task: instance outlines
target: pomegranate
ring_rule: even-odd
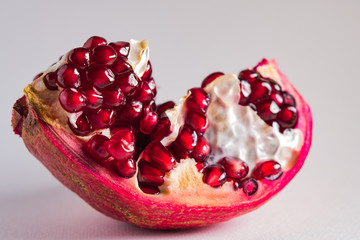
[[[31,153],[42,162],[57,179],[96,209],[108,216],[143,227],[157,229],[174,229],[200,227],[228,220],[258,208],[285,187],[303,165],[311,144],[312,132],[312,118],[309,106],[279,70],[275,62],[264,59],[253,68],[243,70],[238,75],[216,72],[206,77],[199,86],[190,89],[177,105],[172,100],[159,105],[155,104],[156,88],[152,66],[149,61],[148,41],[113,42],[109,43],[102,37],[94,36],[87,40],[83,46],[72,49],[47,70],[37,76],[24,90],[25,95],[16,102],[13,108],[12,125],[14,132],[20,136]]]

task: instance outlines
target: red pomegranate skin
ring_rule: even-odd
[[[267,180],[262,181],[256,194],[250,197],[244,197],[242,191],[235,191],[223,205],[206,205],[198,206],[178,201],[170,196],[158,195],[148,195],[141,192],[135,185],[135,181],[119,177],[110,171],[104,172],[101,166],[92,161],[87,161],[82,148],[82,143],[72,135],[49,125],[40,119],[35,107],[23,97],[16,102],[13,109],[12,124],[15,133],[21,136],[27,148],[35,157],[39,159],[52,174],[67,187],[77,194],[93,207],[109,217],[134,224],[140,227],[155,229],[184,229],[205,226],[225,221],[254,210],[262,205],[284,188],[300,169],[304,162],[310,148],[312,135],[312,119],[310,107],[294,88],[284,75],[279,72],[283,88],[288,91],[295,97],[299,119],[297,127],[304,135],[304,144],[299,153],[297,163],[289,170],[284,172],[282,176],[275,183]],[[276,67],[275,60],[270,62]]]

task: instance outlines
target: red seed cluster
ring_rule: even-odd
[[[286,129],[296,127],[298,119],[298,114],[296,108],[296,103],[294,97],[286,91],[282,91],[280,85],[270,78],[265,78],[255,70],[248,69],[240,72],[238,77],[240,81],[241,95],[239,104],[243,106],[251,106],[264,121],[271,126],[272,126],[275,121],[278,125],[281,132],[282,132]]]
[[[82,136],[91,135],[94,131],[110,127],[111,135],[110,139],[100,134],[94,134],[85,145],[85,151],[100,164],[111,169],[120,176],[127,178],[133,176],[136,171],[135,159],[150,141],[150,137],[158,123],[158,117],[154,100],[156,93],[156,86],[152,74],[151,63],[147,64],[145,73],[140,77],[135,74],[127,59],[131,45],[127,42],[113,42],[109,43],[102,37],[95,36],[88,39],[83,46],[70,51],[64,64],[55,71],[47,73],[42,79],[48,90],[60,90],[59,101],[64,110],[70,113],[78,113],[76,119],[69,121],[69,128],[77,135]]]

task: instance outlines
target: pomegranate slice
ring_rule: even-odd
[[[143,227],[158,229],[171,229],[200,227],[228,220],[256,209],[284,188],[300,169],[304,162],[311,144],[312,130],[312,118],[309,106],[280,71],[274,61],[263,60],[254,68],[243,70],[238,75],[216,72],[205,78],[200,87],[191,88],[178,105],[170,101],[159,105],[155,104],[156,88],[152,68],[148,58],[148,41],[115,42],[108,44],[104,38],[95,36],[88,39],[82,47],[74,48],[46,71],[39,75],[24,89],[25,95],[16,102],[13,108],[12,125],[15,133],[21,136],[30,152],[43,163],[56,178],[95,208],[108,216]]]

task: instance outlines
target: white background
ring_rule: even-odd
[[[360,239],[360,198],[359,187],[360,157],[359,97],[360,87],[359,69],[360,61],[360,1],[227,1],[159,1],[27,1],[1,1],[0,5],[0,70],[1,141],[0,182],[0,239],[205,239],[349,239]],[[69,49],[79,46],[91,35],[105,36],[109,41],[149,38],[155,80],[159,86],[157,98],[159,102],[169,99],[176,100],[185,94],[187,89],[198,85],[207,74],[219,70],[229,73],[237,73],[242,69],[252,66],[264,57],[277,59],[279,66],[312,107],[314,122],[313,145],[304,167],[291,183],[275,198],[257,211],[221,224],[193,230],[160,232],[141,229],[106,217],[91,208],[79,198],[60,184],[33,156],[28,153],[20,138],[12,133],[10,122],[12,105],[22,94],[22,90],[37,73],[45,69]]]

